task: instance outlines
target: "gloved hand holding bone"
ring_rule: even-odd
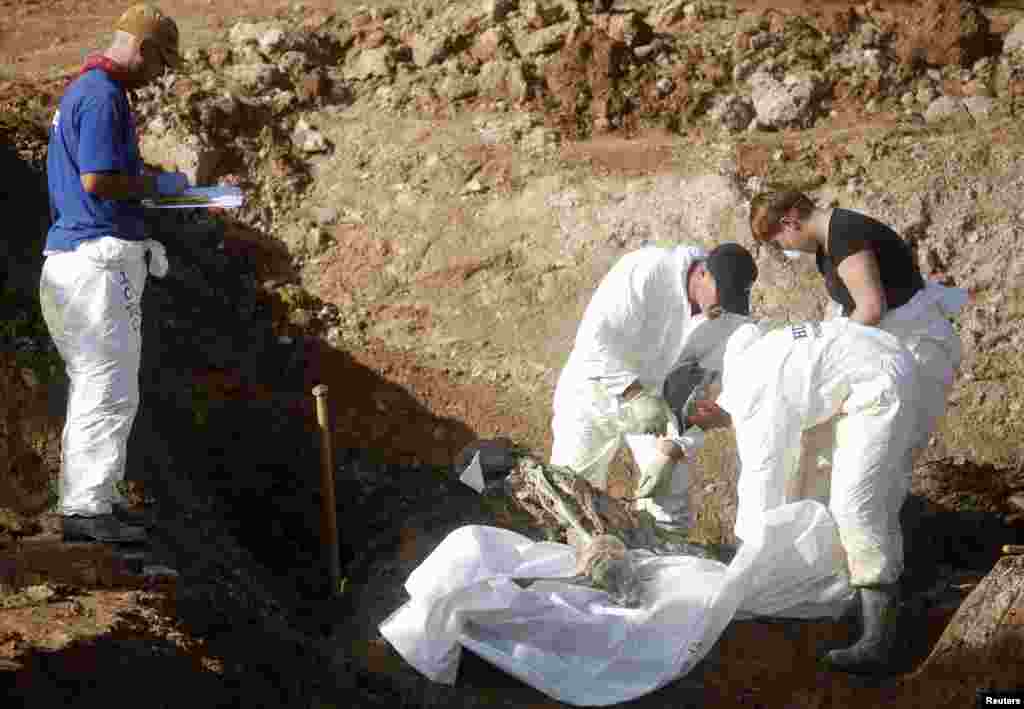
[[[668,403],[663,397],[646,390],[642,391],[628,399],[621,405],[619,418],[623,433],[665,435],[674,416]]]

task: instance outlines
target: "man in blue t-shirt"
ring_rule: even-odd
[[[126,507],[116,486],[124,477],[127,442],[138,406],[141,345],[141,298],[147,271],[161,277],[167,270],[162,245],[146,238],[141,199],[182,193],[189,183],[181,172],[145,173],[139,152],[136,130],[127,93],[150,83],[180,62],[178,32],[176,23],[151,4],[130,7],[118,21],[113,42],[104,53],[88,58],[79,76],[69,85],[52,120],[47,165],[52,224],[47,237],[40,293],[43,316],[65,364],[71,383],[62,443],[60,512],[65,540],[116,543],[145,541],[144,518]]]

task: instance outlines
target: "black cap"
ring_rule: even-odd
[[[723,310],[741,315],[748,316],[750,312],[750,291],[759,274],[754,258],[748,250],[738,243],[723,243],[710,251],[705,261],[707,267],[715,279],[718,291],[720,304]]]

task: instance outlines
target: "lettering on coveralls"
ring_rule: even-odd
[[[821,325],[817,322],[805,322],[790,326],[791,333],[794,340],[800,340],[810,337],[817,338],[822,335]]]
[[[130,325],[135,332],[140,332],[142,316],[140,303],[136,299],[134,290],[126,272],[121,270],[119,273],[119,283],[120,289],[125,301],[125,306],[129,319]]]

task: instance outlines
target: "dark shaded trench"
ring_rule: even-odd
[[[362,690],[339,639],[352,611],[349,599],[328,600],[326,564],[319,543],[320,439],[315,424],[312,384],[329,383],[335,402],[374,406],[358,397],[380,391],[418,427],[437,421],[406,391],[311,336],[282,343],[273,329],[274,301],[260,286],[258,264],[283,261],[277,249],[261,253],[255,241],[240,252],[224,246],[225,224],[196,213],[175,210],[152,215],[152,235],[166,245],[172,269],[166,280],[149,279],[144,296],[142,403],[129,446],[128,480],[143,484],[158,522],[151,543],[154,560],[174,567],[181,575],[175,594],[143,597],[199,645],[190,651],[173,645],[142,618],[122,617],[112,632],[53,653],[34,649],[21,658],[21,670],[0,673],[4,706],[55,706],[96,701],[107,706],[137,706],[140,701],[155,706],[376,706],[392,698],[379,692]],[[364,573],[375,551],[398,543],[400,522],[439,493],[440,469],[391,466],[384,455],[355,446],[335,450],[341,561],[346,574]],[[5,294],[6,319],[21,318],[41,325],[36,296],[48,213],[44,176],[5,143],[0,143],[0,203],[17,222],[3,242],[0,282]],[[59,425],[66,399],[66,379],[60,375],[51,385],[55,425]],[[31,358],[51,345],[4,337],[3,346]],[[452,446],[462,446],[474,437],[466,427],[446,420]],[[220,658],[214,670],[200,664],[200,655]]]
[[[283,261],[280,254],[251,241],[243,252],[224,247],[224,224],[185,210],[153,215],[154,236],[167,246],[172,271],[165,280],[150,279],[145,292],[142,405],[130,446],[128,479],[144,483],[160,522],[153,541],[153,555],[182,573],[176,595],[150,601],[222,662],[215,672],[135,618],[123,618],[112,633],[53,654],[34,650],[4,688],[12,701],[47,707],[94,698],[110,706],[137,705],[143,695],[152,706],[386,706],[391,707],[556,705],[538,692],[465,652],[457,687],[437,686],[418,675],[380,639],[375,626],[404,601],[404,578],[447,533],[465,523],[494,523],[493,511],[444,469],[389,464],[386,453],[351,444],[335,451],[342,569],[349,585],[342,599],[326,600],[327,571],[319,545],[319,443],[310,388],[319,381],[330,384],[333,402],[359,406],[366,393],[381,389],[412,415],[408,425],[429,425],[432,417],[409,394],[313,336],[281,344],[272,324],[274,306],[260,286],[259,264]],[[920,592],[934,584],[942,566],[988,571],[999,543],[1024,540],[992,515],[963,515],[912,500],[905,511],[910,586]],[[46,226],[45,186],[38,173],[7,150],[2,151],[7,205],[17,204],[22,237],[7,239],[2,285],[32,303],[41,263],[39,231]],[[633,706],[699,705],[709,699],[701,679],[718,671],[713,653],[689,677],[629,704]],[[458,447],[474,438],[473,431],[459,427],[451,445]],[[928,614],[929,602],[921,601],[914,612]],[[63,410],[62,396],[54,396],[56,416]]]

